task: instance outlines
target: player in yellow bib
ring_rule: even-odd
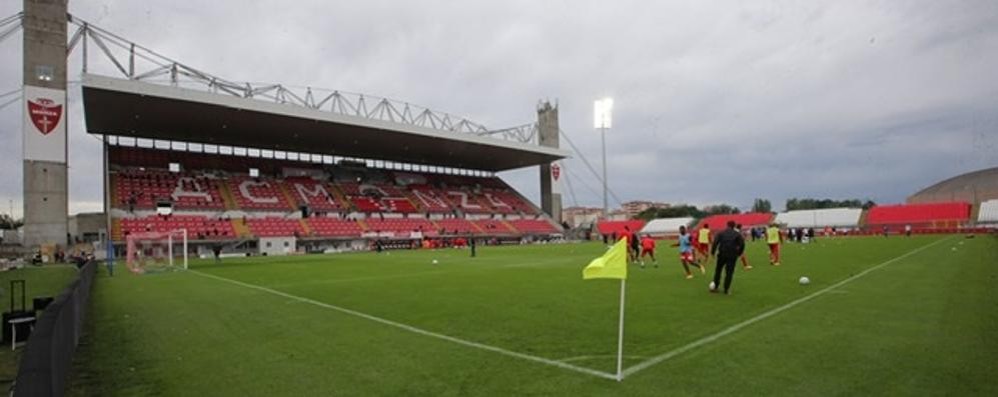
[[[765,230],[766,237],[770,252],[770,261],[771,265],[778,266],[780,265],[780,246],[783,240],[782,234],[776,224],[772,224]]]
[[[705,223],[702,228],[698,231],[697,242],[697,250],[699,254],[701,254],[705,261],[711,255],[709,255],[711,243],[712,238],[709,225]]]

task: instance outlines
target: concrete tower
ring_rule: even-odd
[[[559,162],[540,165],[541,206],[542,210],[558,223],[562,223],[562,215],[561,180],[564,176],[564,172]],[[559,128],[558,109],[549,102],[543,102],[538,107],[538,141],[541,146],[559,148]]]
[[[66,92],[67,60],[67,0],[24,0],[23,31],[23,156],[24,246],[33,248],[43,244],[56,244],[63,247],[67,242],[68,196],[67,153],[67,120],[68,113]]]

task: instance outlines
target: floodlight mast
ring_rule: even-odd
[[[609,219],[608,204],[607,162],[606,157],[606,142],[605,137],[606,131],[612,127],[612,117],[613,99],[608,97],[594,101],[594,128],[601,130],[602,145],[603,191],[603,219]]]

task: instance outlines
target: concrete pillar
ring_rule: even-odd
[[[67,0],[23,0],[24,14],[22,21],[23,39],[23,133],[24,245],[33,248],[43,244],[53,244],[64,246],[67,242],[68,218],[67,126],[68,109],[66,96],[67,56]]]
[[[560,181],[564,176],[560,164],[556,162],[551,164],[544,164],[540,165],[541,209],[558,223],[562,223],[562,203]],[[549,102],[543,102],[538,107],[538,145],[555,148],[559,148],[559,129],[558,109]]]

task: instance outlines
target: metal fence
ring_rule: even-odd
[[[81,268],[78,276],[42,313],[35,326],[22,355],[18,372],[12,392],[12,396],[61,396],[65,394],[72,365],[72,358],[81,336],[92,285],[96,273],[97,263],[91,260]]]

